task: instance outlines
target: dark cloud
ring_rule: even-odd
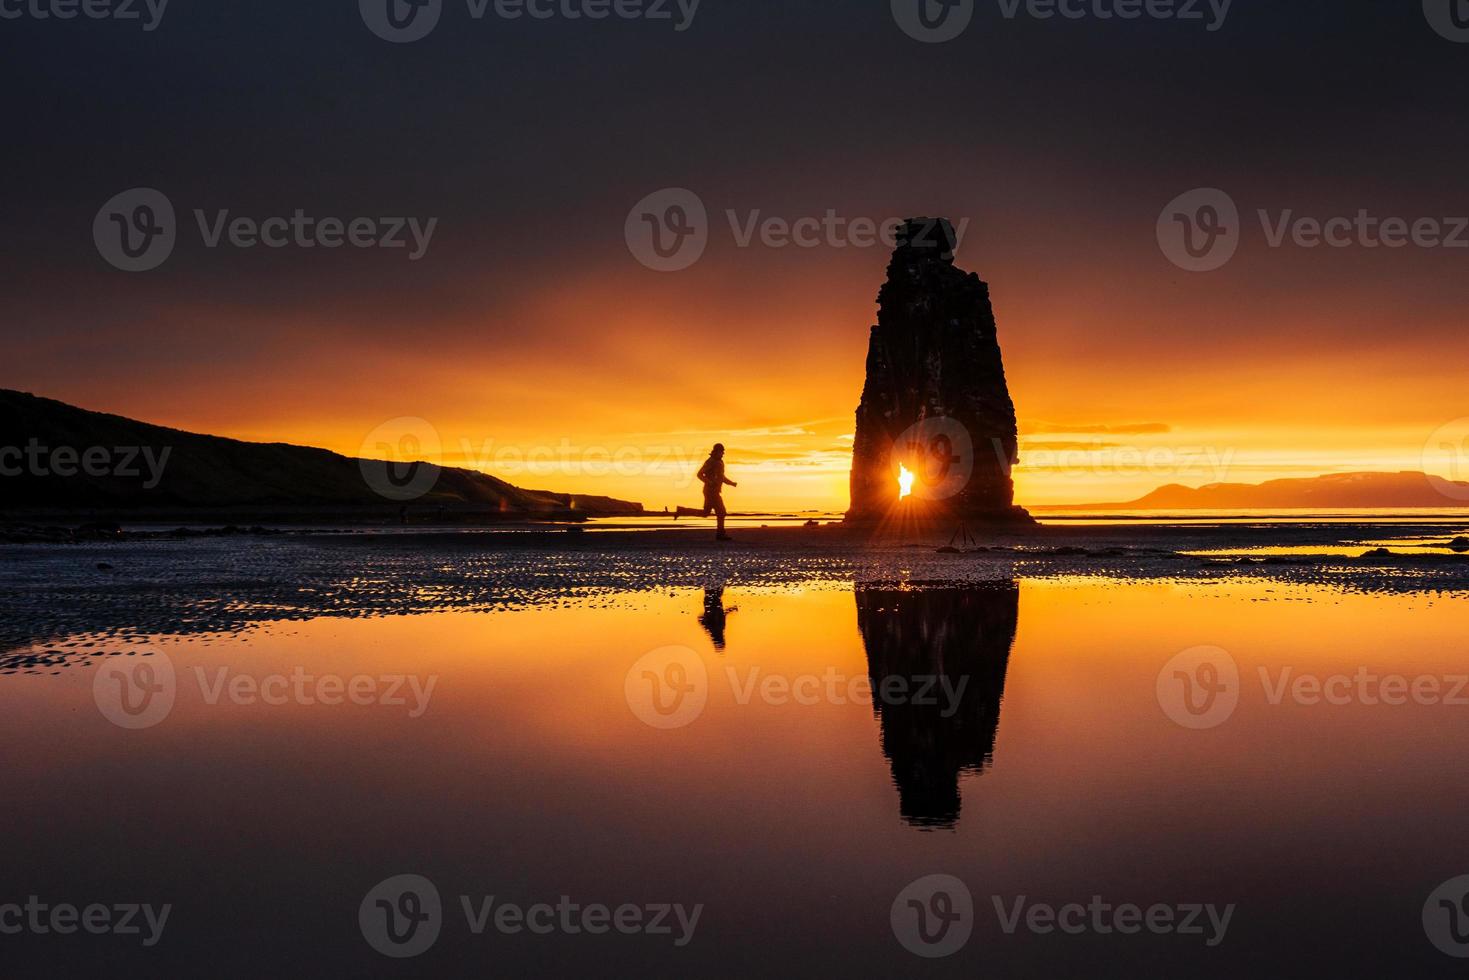
[[[389,352],[405,337],[445,354],[469,348],[490,357],[600,350],[606,319],[666,301],[658,329],[724,353],[759,342],[790,344],[792,329],[774,298],[801,292],[841,314],[822,325],[800,318],[813,343],[855,340],[854,371],[884,258],[880,251],[739,249],[724,235],[680,281],[636,267],[621,240],[628,206],[661,186],[694,188],[720,222],[726,209],[793,217],[826,211],[876,218],[936,210],[974,221],[963,258],[993,282],[1008,353],[1170,369],[1289,344],[1303,358],[1324,342],[1370,348],[1391,316],[1398,345],[1455,340],[1467,289],[1454,255],[1271,253],[1254,244],[1214,279],[1191,278],[1161,261],[1151,231],[1160,205],[1192,186],[1228,187],[1248,214],[1255,207],[1438,215],[1469,213],[1463,178],[1469,129],[1461,125],[1469,49],[1438,37],[1416,3],[1236,0],[1222,30],[1173,21],[1005,20],[997,3],[979,0],[971,29],[946,45],[919,45],[895,27],[887,0],[704,0],[690,29],[639,21],[474,21],[452,0],[436,33],[414,45],[389,45],[368,32],[353,1],[174,0],[155,32],[110,22],[5,20],[0,82],[9,96],[0,274],[0,335],[38,391],[85,373],[167,381],[167,371],[290,363],[321,376],[336,350]],[[441,223],[430,254],[420,263],[379,251],[209,251],[192,232],[162,270],[128,277],[100,261],[89,234],[96,209],[118,191],[140,185],[164,189],[189,227],[194,208],[240,215],[437,216]],[[592,300],[572,314],[548,316],[542,304],[591,280]],[[1303,324],[1293,336],[1262,320],[1262,308],[1286,312]],[[1122,426],[1105,430],[1136,435],[1168,430]],[[1047,335],[1017,331],[1015,324],[1045,324]]]

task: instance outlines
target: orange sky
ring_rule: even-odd
[[[1445,41],[1414,4],[1257,5],[1214,33],[1164,21],[1007,20],[992,8],[961,40],[922,45],[897,28],[887,4],[729,4],[710,6],[697,29],[671,34],[609,23],[505,25],[505,31],[441,31],[429,44],[386,46],[336,5],[298,5],[289,44],[247,5],[204,5],[140,42],[16,22],[27,38],[0,66],[12,90],[45,92],[47,108],[8,119],[16,173],[5,215],[6,262],[0,264],[0,385],[195,431],[360,451],[367,434],[394,417],[426,418],[455,462],[476,463],[523,486],[633,497],[653,507],[693,502],[691,474],[715,438],[728,443],[734,509],[845,507],[848,445],[886,248],[737,246],[727,218],[817,219],[830,210],[846,222],[939,214],[967,227],[958,263],[989,281],[1022,434],[1019,503],[1123,501],[1170,482],[1251,481],[1332,471],[1422,469],[1469,480],[1465,248],[1271,247],[1256,213],[1442,220],[1465,214],[1464,46]],[[257,219],[292,214],[437,218],[432,248],[416,263],[391,249],[207,248],[193,226],[195,209]],[[162,268],[133,275],[108,266],[92,237],[98,207],[129,187],[158,187],[179,210],[179,245]],[[657,274],[633,260],[623,233],[633,204],[671,186],[696,191],[711,217],[709,249],[692,269]],[[1184,273],[1162,255],[1155,233],[1164,205],[1197,187],[1227,191],[1243,218],[1239,253],[1217,272]],[[1446,424],[1464,452],[1422,455]],[[598,449],[622,454],[622,472],[601,472]],[[555,465],[511,465],[537,449]]]
[[[685,273],[649,273],[616,248],[552,288],[530,275],[519,287],[450,302],[399,325],[394,310],[220,311],[204,306],[120,313],[112,327],[121,338],[145,316],[160,357],[139,357],[128,370],[35,370],[17,386],[82,405],[196,431],[317,445],[355,456],[378,425],[405,416],[425,419],[440,442],[443,463],[479,468],[524,487],[613,495],[657,508],[696,501],[692,475],[712,441],[728,443],[732,509],[844,509],[854,411],[886,253],[881,249],[816,253],[738,251],[727,245]],[[1143,221],[1126,260],[1092,268],[1064,241],[1045,256],[1007,254],[992,243],[973,244],[958,260],[991,282],[1003,351],[1023,434],[1016,496],[1022,505],[1128,500],[1168,483],[1247,482],[1348,470],[1426,469],[1465,480],[1445,456],[1422,455],[1435,430],[1466,415],[1461,366],[1438,338],[1458,333],[1444,296],[1378,280],[1364,296],[1328,284],[1361,258],[1323,257],[1316,271],[1281,296],[1271,284],[1273,255],[1244,256],[1211,277],[1178,273],[1158,255]],[[40,367],[63,357],[37,339],[30,364]],[[1047,278],[1056,263],[1073,263],[1063,291]],[[191,325],[212,317],[217,326],[203,339]],[[107,330],[92,341],[107,350]]]

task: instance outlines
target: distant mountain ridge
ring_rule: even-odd
[[[1452,481],[1413,470],[1396,472],[1359,472],[1274,480],[1258,484],[1211,484],[1196,488],[1176,484],[1166,485],[1130,502],[1047,506],[1044,510],[1151,510],[1310,509],[1389,508],[1448,509],[1469,506],[1469,483]]]
[[[256,443],[186,432],[85,409],[14,390],[0,389],[0,510],[95,510],[296,509],[395,510],[404,505],[463,513],[537,517],[626,515],[642,513],[642,504],[610,498],[523,489],[474,470],[440,467],[427,490],[407,501],[378,493],[364,474],[364,466],[384,473],[413,471],[401,464],[361,460],[321,449],[277,443]]]

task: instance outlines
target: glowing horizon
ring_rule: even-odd
[[[652,510],[697,503],[695,472],[715,440],[727,443],[729,472],[742,485],[726,495],[733,511],[790,510],[840,512],[847,508],[852,437],[850,417],[805,418],[728,430],[690,426],[669,431],[593,432],[578,439],[521,425],[528,438],[494,435],[465,423],[411,423],[415,434],[424,436],[421,451],[404,453],[394,437],[377,444],[351,424],[234,426],[166,416],[80,398],[80,407],[126,415],[146,422],[255,442],[281,442],[320,447],[346,455],[407,459],[413,456],[443,465],[476,470],[526,489],[606,496],[637,501]],[[1462,418],[1434,435],[1411,425],[1366,429],[1178,426],[1154,422],[1052,422],[1021,418],[1020,463],[1014,470],[1017,503],[1026,506],[1127,502],[1168,484],[1259,483],[1278,478],[1311,477],[1332,473],[1421,471],[1463,481],[1469,421]]]

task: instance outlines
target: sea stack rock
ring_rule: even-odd
[[[940,218],[916,218],[903,223],[879,298],[878,324],[872,328],[864,388],[857,412],[848,523],[915,524],[961,521],[1031,523],[1030,515],[1013,504],[1011,469],[1018,459],[1016,414],[1007,386],[987,284],[953,264],[957,240],[951,222]]]

